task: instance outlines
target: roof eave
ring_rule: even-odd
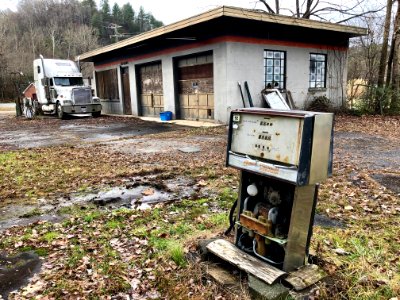
[[[98,55],[122,48],[148,39],[156,37],[184,28],[224,16],[229,17],[253,20],[269,23],[275,23],[292,26],[299,26],[305,28],[324,30],[344,33],[349,36],[349,38],[366,35],[368,34],[368,30],[365,28],[337,24],[306,19],[290,17],[262,12],[241,8],[226,6],[222,6],[217,8],[177,22],[146,32],[116,43],[109,45],[84,53],[79,56],[79,59],[83,61]]]

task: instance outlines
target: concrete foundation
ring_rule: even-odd
[[[251,275],[249,275],[248,280],[249,292],[253,300],[283,300],[288,299],[289,293],[289,289],[285,287],[281,284],[277,283],[270,285],[262,281]]]

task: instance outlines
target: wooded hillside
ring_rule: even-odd
[[[0,99],[9,99],[15,97],[15,88],[11,82],[16,81],[26,82],[32,79],[32,61],[41,54],[48,58],[68,58],[72,59],[77,55],[93,49],[163,25],[161,21],[156,20],[153,14],[146,12],[142,6],[137,13],[128,2],[121,7],[115,3],[111,8],[108,0],[102,0],[99,8],[94,0],[20,0],[16,12],[10,11],[0,11]]]

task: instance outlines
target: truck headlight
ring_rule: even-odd
[[[96,103],[100,103],[100,98],[96,97],[93,97],[93,102]]]
[[[63,103],[65,105],[73,105],[73,104],[72,100],[64,100]]]

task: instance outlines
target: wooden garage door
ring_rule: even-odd
[[[162,67],[161,62],[157,62],[150,64],[144,65],[139,67],[139,99],[141,114],[143,116],[159,116],[159,113],[164,111],[163,87],[162,86]]]
[[[180,119],[200,120],[214,119],[214,99],[213,76],[213,62],[212,53],[205,54],[181,59],[177,61],[178,77],[178,87],[179,101]]]

